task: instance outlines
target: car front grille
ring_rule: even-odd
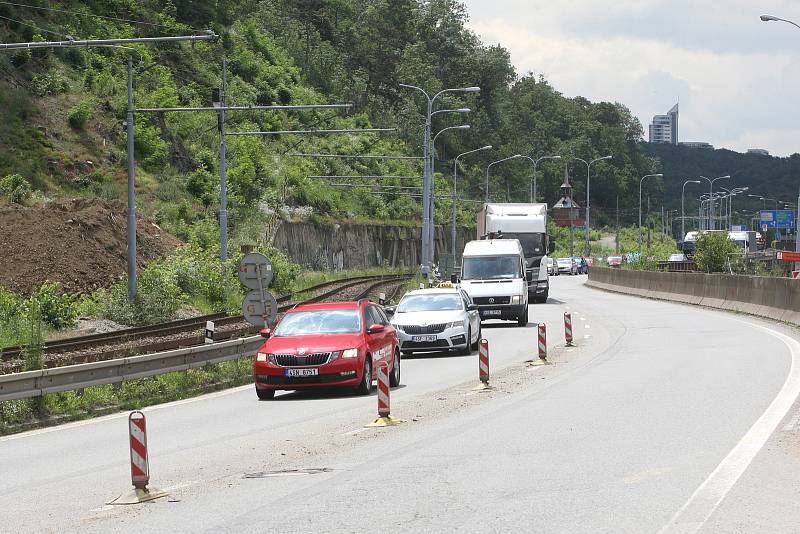
[[[473,300],[476,305],[506,304],[510,304],[510,296],[498,296],[496,297],[474,297]]]
[[[275,354],[274,357],[277,364],[284,367],[293,367],[315,365],[322,365],[328,362],[332,353],[330,352],[323,352],[321,353],[315,353],[299,356],[301,355],[291,355]]]
[[[424,326],[418,325],[405,325],[401,327],[404,332],[411,335],[415,335],[436,334],[440,333],[444,331],[447,323],[442,323],[440,324],[433,324]]]
[[[448,340],[440,339],[433,342],[414,342],[410,341],[402,342],[401,350],[424,349],[449,348]]]

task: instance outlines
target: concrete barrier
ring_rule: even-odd
[[[599,267],[590,269],[587,285],[600,289],[656,299],[686,303],[759,316],[794,324],[800,326],[800,280],[781,278],[716,274],[640,271]]]

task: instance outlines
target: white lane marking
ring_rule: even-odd
[[[586,319],[584,317],[580,317],[580,321],[585,321]]]
[[[127,418],[130,411],[123,411],[121,412],[86,420],[78,421],[57,426],[34,430],[2,437],[0,437],[0,443],[28,437],[62,431],[70,429],[99,423],[111,420]],[[196,397],[149,406],[141,409],[147,413],[154,411],[221,397],[234,394],[253,387],[253,385],[249,384]]]
[[[585,334],[584,337],[584,339],[588,339],[592,337],[591,336],[590,334]]]
[[[592,327],[588,324],[584,325],[586,329],[590,329]]]
[[[701,529],[776,429],[794,403],[800,392],[800,342],[773,329],[749,322],[733,319],[737,321],[762,330],[781,340],[789,348],[791,355],[791,366],[783,386],[766,410],[702,484],[698,487],[689,499],[659,532],[663,533],[694,533]]]

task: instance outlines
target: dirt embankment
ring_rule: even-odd
[[[116,201],[109,202],[96,199],[56,200],[41,206],[28,208],[16,206],[0,207],[0,286],[25,295],[47,280],[60,282],[64,290],[71,292],[88,292],[101,287],[108,287],[125,275],[127,262],[127,209],[123,203]],[[180,243],[178,239],[162,230],[150,221],[138,218],[137,231],[137,263],[141,266],[148,261],[172,253]]]

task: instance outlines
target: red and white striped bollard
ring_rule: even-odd
[[[546,360],[547,356],[546,331],[546,323],[538,323],[538,356],[540,360]]]
[[[389,366],[387,362],[382,362],[378,365],[377,372],[377,378],[378,415],[382,418],[388,418],[390,415],[390,386],[388,370]]]
[[[573,346],[573,339],[572,324],[571,313],[565,311],[564,316],[565,338],[567,346]]]
[[[132,411],[129,416],[130,445],[131,471],[132,484],[137,489],[145,489],[149,481],[149,463],[147,450],[146,421],[144,414],[140,411]]]
[[[482,383],[488,384],[489,380],[489,347],[488,340],[481,338],[479,348],[479,378]]]

